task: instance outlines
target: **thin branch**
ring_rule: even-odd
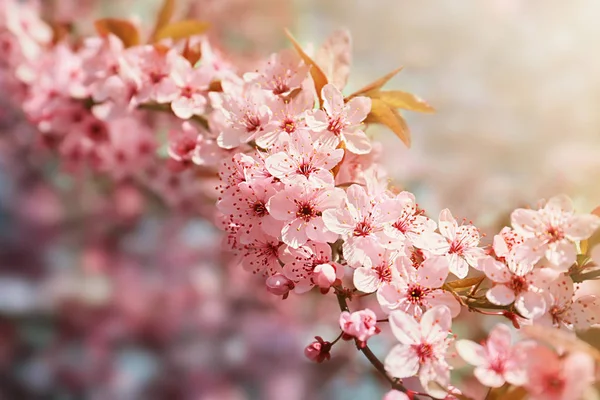
[[[388,375],[383,364],[365,343],[364,347],[358,349],[365,355],[365,356],[377,371],[380,372],[391,385],[393,389],[395,389],[407,393],[408,391],[405,387],[396,380]],[[341,312],[342,311],[349,311],[346,299],[343,295],[337,294],[336,295]]]

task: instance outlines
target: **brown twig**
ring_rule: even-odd
[[[359,349],[365,356],[377,371],[384,376],[387,381],[391,384],[392,388],[403,392],[407,394],[408,391],[398,380],[393,378],[388,375],[383,364],[371,350],[366,344],[362,347],[359,347]],[[336,296],[341,311],[350,311],[346,301],[346,297],[337,293]]]

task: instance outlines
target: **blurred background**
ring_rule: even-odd
[[[5,399],[318,399],[377,399],[388,389],[349,342],[336,347],[333,360],[316,366],[303,359],[303,349],[316,334],[330,340],[337,336],[336,299],[308,295],[281,300],[265,292],[261,281],[242,271],[220,248],[220,236],[200,212],[166,207],[161,200],[125,181],[108,189],[105,181],[65,173],[53,155],[31,147],[36,133],[10,108],[5,91],[0,97],[0,398]],[[288,27],[305,46],[320,44],[335,28],[348,27],[354,39],[353,65],[347,94],[403,64],[404,69],[387,87],[416,93],[436,108],[435,115],[406,114],[414,138],[410,151],[388,130],[368,131],[384,144],[383,161],[395,185],[413,191],[421,204],[432,216],[448,206],[457,217],[470,219],[490,235],[502,228],[511,210],[559,193],[568,193],[585,213],[600,204],[600,59],[595,52],[600,39],[599,4],[594,0],[558,1],[491,0],[484,2],[382,0],[197,0],[180,2],[179,13],[212,22],[211,37],[238,63],[249,68],[260,58],[287,46],[282,28]],[[78,33],[90,32],[94,18],[131,16],[150,27],[161,1],[153,0],[43,0],[42,5],[53,19],[74,23]],[[485,326],[473,325],[468,314],[456,331],[475,337],[497,321],[488,319]],[[384,357],[392,341],[383,336],[372,339],[374,352]],[[465,382],[475,396],[482,391],[475,383]]]

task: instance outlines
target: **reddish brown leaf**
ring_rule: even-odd
[[[388,127],[405,143],[407,147],[410,147],[410,132],[404,118],[394,109],[393,109],[382,100],[376,98],[372,100],[372,105],[371,110],[365,122],[370,123],[380,123]]]
[[[427,102],[413,94],[397,90],[391,91],[381,91],[372,96],[379,98],[384,101],[393,108],[399,108],[412,111],[430,113],[436,111]]]
[[[395,70],[382,77],[368,85],[360,89],[347,97],[349,99],[353,97],[364,95],[368,95],[369,92],[378,91],[382,87],[392,78],[404,68],[400,67]]]
[[[105,36],[111,33],[118,37],[121,40],[125,47],[132,47],[140,44],[140,36],[137,28],[131,21],[120,19],[106,18],[95,21],[94,25],[97,31],[101,36]]]
[[[456,280],[446,283],[447,286],[453,289],[460,289],[469,288],[474,286],[482,282],[485,278],[485,276],[481,276],[479,277],[467,278]]]
[[[179,40],[188,38],[191,36],[203,34],[209,27],[209,23],[195,20],[185,20],[166,25],[159,30],[154,37],[154,41],[158,41],[169,38],[175,40]]]
[[[288,30],[286,28],[285,33],[286,35],[291,42],[294,48],[298,54],[306,64],[310,66],[310,73],[315,85],[315,89],[319,98],[320,104],[322,104],[321,90],[328,82],[327,78],[324,73],[312,58],[306,54],[300,45]]]
[[[175,0],[164,0],[161,8],[157,16],[157,17],[152,33],[150,41],[154,43],[156,34],[171,21],[175,8]]]
[[[186,43],[184,49],[182,53],[182,56],[188,60],[192,66],[195,66],[198,61],[200,60],[201,56],[201,49],[200,44],[197,44],[193,46],[190,46],[189,40],[186,40]]]

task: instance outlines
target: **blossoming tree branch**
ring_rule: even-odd
[[[337,301],[341,314],[331,316],[331,324],[340,325],[338,338],[317,338],[305,348],[306,357],[320,363],[330,359],[343,341],[351,341],[390,385],[386,400],[426,398],[468,399],[450,383],[452,359],[459,357],[472,366],[475,378],[489,389],[488,399],[578,399],[593,382],[600,353],[575,335],[598,322],[600,307],[596,296],[580,294],[579,283],[600,277],[600,250],[591,239],[600,224],[598,214],[575,211],[571,199],[559,194],[537,207],[513,210],[508,225],[486,243],[475,225],[458,221],[447,208],[434,217],[420,208],[413,193],[391,189],[385,169],[377,162],[381,146],[365,133],[372,124],[385,125],[408,146],[411,134],[400,111],[433,112],[432,107],[415,95],[385,87],[399,69],[348,95],[343,92],[351,67],[351,36],[345,31],[337,31],[311,54],[287,32],[291,47],[272,55],[254,70],[242,71],[203,36],[209,24],[194,20],[172,21],[174,2],[166,0],[153,28],[124,19],[97,20],[95,37],[79,37],[58,24],[43,20],[34,7],[15,0],[0,1],[0,40],[2,77],[13,90],[14,101],[39,132],[33,145],[46,147],[60,156],[64,168],[76,175],[86,171],[114,182],[129,180],[153,193],[171,207],[185,207],[212,218],[225,235],[224,245],[238,257],[240,269],[263,276],[266,290],[283,299],[312,291],[322,295],[322,302]],[[502,318],[482,344],[459,338],[452,331],[453,321],[468,313]],[[398,343],[385,354],[374,354],[368,340],[384,331],[392,332]],[[376,309],[354,308],[355,299],[371,296]]]

